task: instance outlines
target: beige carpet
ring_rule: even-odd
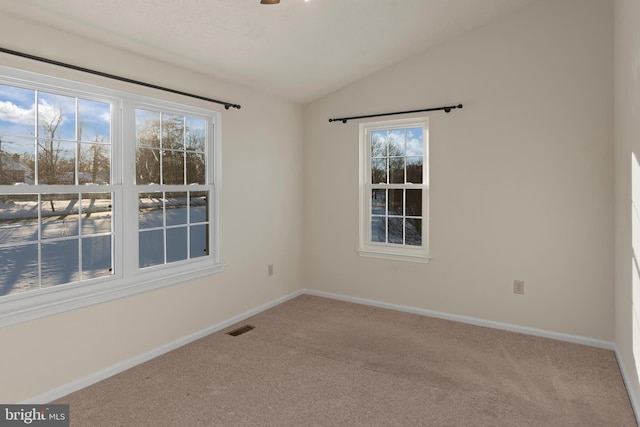
[[[612,351],[310,296],[303,295],[260,314],[236,326],[209,336],[61,399],[55,403],[70,403],[71,426],[487,426],[636,426],[635,420],[615,358]],[[224,333],[246,324],[256,328],[236,338]]]

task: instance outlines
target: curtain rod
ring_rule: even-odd
[[[140,81],[102,72],[74,65],[53,60],[29,54],[0,47],[0,52],[2,52],[21,57],[54,65],[88,73],[128,83],[130,83],[146,87],[185,96],[223,105],[224,105],[225,109],[233,108],[240,109],[240,105],[224,101],[214,99],[168,88]]]
[[[358,116],[338,118],[329,119],[329,122],[335,122],[340,121],[343,123],[347,123],[348,120],[352,120],[356,119],[376,117],[392,115],[406,114],[419,112],[436,111],[443,110],[447,113],[456,108],[460,109],[464,107],[461,103],[457,105],[440,107],[415,110],[396,112],[375,114],[369,115]]]

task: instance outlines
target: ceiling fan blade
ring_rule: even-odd
[[[261,4],[279,4],[280,0],[261,0]]]

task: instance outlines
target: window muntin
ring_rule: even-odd
[[[142,268],[202,257],[209,254],[208,236],[209,232],[208,209],[209,191],[191,191],[177,192],[157,192],[139,193],[139,267]]]
[[[112,106],[109,102],[5,84],[0,84],[0,186],[9,186],[0,194],[0,259],[3,271],[0,275],[0,296],[88,280],[113,275],[113,192],[94,192],[90,187],[111,185],[111,138]],[[14,190],[28,188],[24,193]]]
[[[203,119],[156,111],[136,109],[136,181],[138,185],[149,184],[175,185],[194,184],[206,185],[206,154],[207,122]]]
[[[361,174],[360,197],[360,254],[370,256],[397,257],[415,260],[428,258],[427,214],[428,200],[428,129],[426,119],[401,119],[360,125]]]
[[[208,123],[205,119],[168,112],[137,108],[136,113],[136,177],[138,188],[149,190],[138,192],[139,256],[139,267],[143,268],[183,261],[209,255],[208,237],[209,233],[208,203],[210,199],[207,185],[208,167],[206,145]]]
[[[219,253],[219,168],[214,166],[220,159],[219,131],[213,132],[219,113],[16,70],[0,66],[0,227],[0,326],[31,319],[215,273],[222,270]],[[189,204],[186,222],[172,211],[166,214],[161,247],[177,239],[181,246],[176,257],[169,251],[163,265],[140,269],[138,251],[137,205],[140,193],[149,192],[145,184],[137,184],[136,144],[123,143],[136,139],[136,109],[167,114],[169,124],[159,128],[157,181],[148,183],[165,198],[172,193],[185,193]],[[171,129],[177,117],[182,117],[183,126]],[[182,138],[176,138],[182,128]]]
[[[86,193],[42,193],[36,194],[17,193],[4,195],[0,207],[0,295],[8,295],[111,276],[113,272],[114,229],[113,224],[113,194],[108,192]]]
[[[110,168],[111,160],[110,138],[111,130],[111,104],[97,100],[84,99],[0,84],[0,181],[0,185],[24,184],[41,185],[111,184]]]

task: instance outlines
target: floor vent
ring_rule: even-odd
[[[250,325],[246,325],[239,328],[229,332],[226,333],[229,335],[234,336],[238,336],[250,331],[256,327]]]

